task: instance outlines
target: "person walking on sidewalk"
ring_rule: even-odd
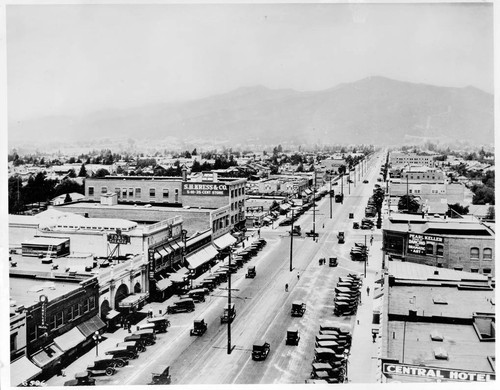
[[[285,292],[288,292],[288,284],[285,284]]]
[[[372,234],[370,240],[370,244],[372,247],[373,239],[374,239]]]
[[[300,272],[297,272],[297,278],[299,281],[300,277]]]
[[[368,297],[369,295],[370,289],[368,285],[366,289],[367,295]]]

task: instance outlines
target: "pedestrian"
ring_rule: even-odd
[[[373,343],[377,342],[376,341],[376,333],[373,332],[372,335]]]
[[[131,333],[131,325],[130,321],[127,321],[127,325],[128,333]]]
[[[288,292],[288,284],[285,284],[285,292]]]
[[[323,230],[325,228],[325,224],[323,222]]]
[[[243,241],[242,246],[243,244],[243,248],[245,248],[245,243]]]
[[[298,281],[300,278],[300,274],[301,273],[297,272],[297,277]]]
[[[371,235],[370,241],[370,245],[372,245],[373,241],[373,235]]]
[[[258,235],[260,239],[260,227],[258,230]]]
[[[367,293],[367,296],[369,296],[370,289],[368,285],[366,289]]]

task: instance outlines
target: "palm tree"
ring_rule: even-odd
[[[385,195],[385,191],[380,187],[379,187],[375,189],[373,194],[372,197],[374,201],[378,216],[377,219],[377,228],[381,228],[382,223],[381,216],[381,210]]]

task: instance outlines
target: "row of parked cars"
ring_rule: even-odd
[[[356,314],[358,304],[360,300],[362,280],[357,274],[350,274],[346,277],[340,277],[336,287],[335,287],[334,310],[334,315],[339,316],[344,316]]]
[[[351,260],[356,261],[366,261],[368,257],[369,249],[367,245],[360,243],[354,243],[354,245],[351,249],[350,254]]]
[[[92,376],[103,375],[111,376],[115,374],[118,369],[128,365],[130,360],[137,359],[140,353],[145,352],[148,346],[154,345],[156,341],[156,333],[165,333],[170,325],[169,320],[165,317],[148,318],[147,323],[138,325],[136,331],[125,337],[123,342],[117,343],[116,347],[106,350],[104,354],[95,358],[93,364],[88,366],[86,372],[77,373],[74,379],[69,381],[65,382],[64,386],[84,386],[95,385],[95,380]]]
[[[347,363],[347,358],[351,346],[352,338],[351,327],[347,325],[335,322],[331,323],[325,323],[320,325],[319,332],[316,338],[312,368],[310,379],[306,380],[306,383],[342,383],[347,380],[346,375],[347,371],[346,367]]]

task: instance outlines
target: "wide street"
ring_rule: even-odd
[[[354,213],[354,221],[360,221],[364,214],[364,209],[379,174],[381,159],[373,156],[367,164],[367,173],[349,187],[344,179],[344,204],[336,203],[332,200],[332,216],[330,220],[330,198],[326,196],[316,204],[315,226],[320,238],[316,241],[304,235],[313,227],[313,212],[312,208],[295,223],[302,226],[302,237],[293,237],[293,270],[290,272],[290,227],[261,228],[261,236],[267,240],[267,245],[239,271],[232,275],[232,298],[236,308],[236,317],[231,326],[231,353],[228,355],[228,326],[220,321],[223,307],[227,302],[227,282],[218,286],[203,303],[197,303],[194,313],[169,315],[172,325],[165,334],[158,334],[157,343],[112,376],[96,377],[98,385],[118,384],[131,385],[145,384],[151,381],[151,374],[159,365],[171,365],[172,384],[245,384],[302,383],[309,378],[319,324],[326,321],[337,321],[354,325],[354,317],[334,317],[333,312],[334,289],[339,276],[344,276],[351,272],[363,273],[363,264],[351,261],[348,253],[354,242],[362,242],[373,233],[368,230],[353,230],[349,213]],[[258,362],[252,360],[251,353],[253,342],[260,339],[270,342],[271,351],[266,361]],[[195,318],[204,318],[208,325],[208,331],[201,337],[189,336]],[[298,329],[301,335],[299,346],[286,346],[285,342],[287,329]],[[308,306],[304,317],[290,317],[292,301],[302,301]],[[319,258],[338,257],[339,266],[335,268],[318,264]],[[250,265],[256,265],[257,276],[253,279],[245,279],[246,267]],[[345,231],[346,244],[337,244],[337,231]],[[341,187],[340,183],[332,188],[339,194]],[[289,284],[289,291],[285,293],[285,284]],[[369,180],[369,184],[362,184],[365,178]],[[121,335],[115,342],[122,341]]]

